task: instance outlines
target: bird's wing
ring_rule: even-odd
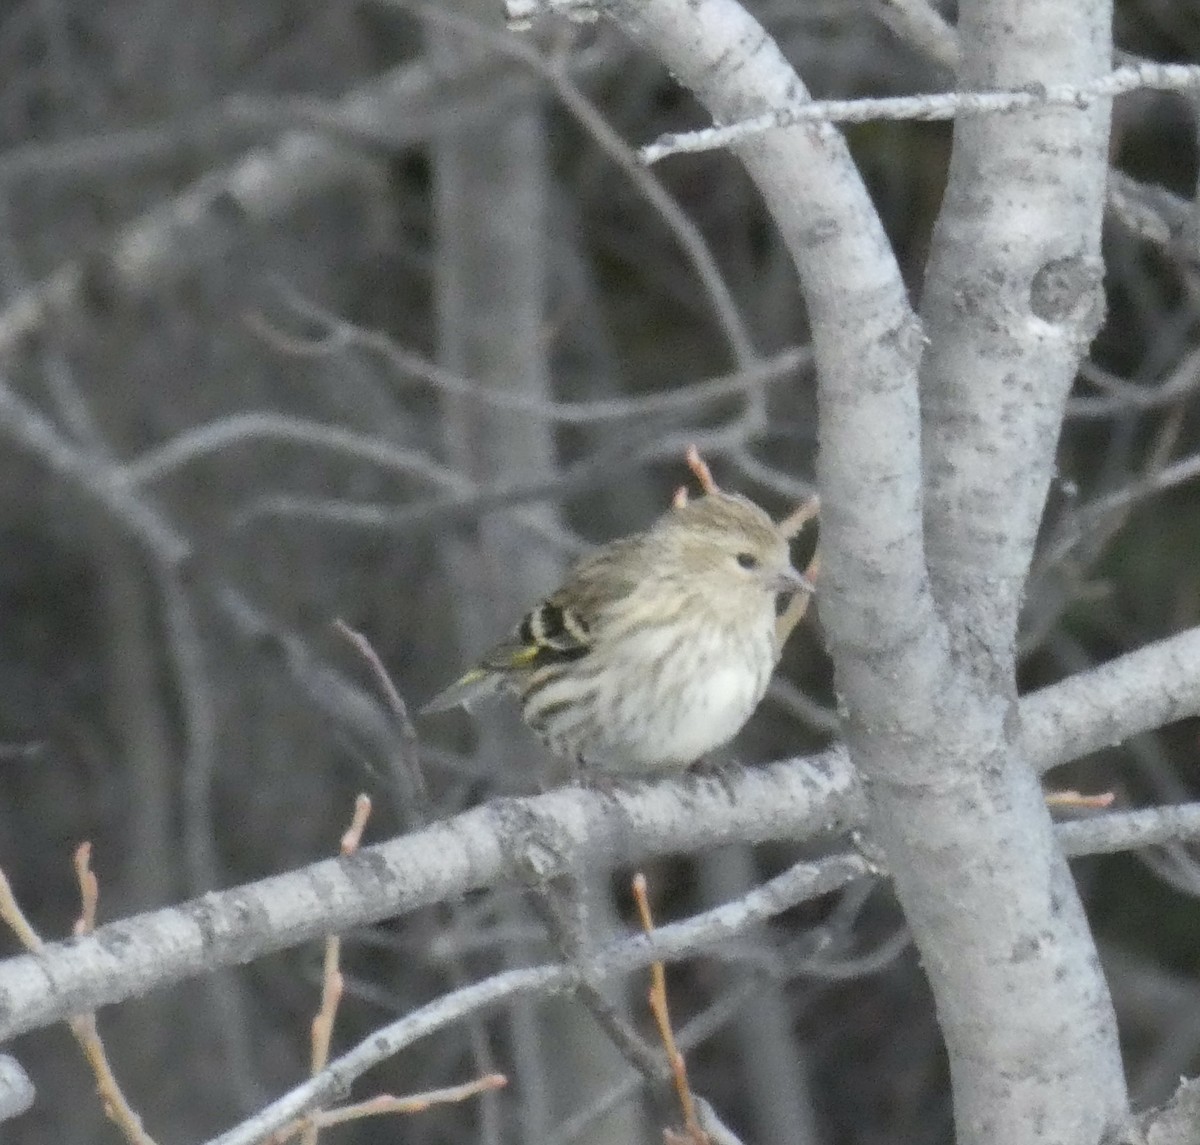
[[[643,534],[639,534],[610,543],[576,564],[560,588],[527,614],[518,629],[517,639],[525,649],[534,649],[532,656],[539,664],[577,657],[588,650],[603,634],[611,607],[626,597],[636,587],[640,552],[645,543]]]
[[[466,704],[498,690],[513,674],[524,673],[546,666],[577,659],[587,653],[603,625],[607,607],[633,587],[624,569],[628,547],[638,543],[639,538],[628,538],[608,545],[574,567],[561,587],[525,615],[514,634],[488,651],[472,669],[426,704],[421,712],[436,712]]]

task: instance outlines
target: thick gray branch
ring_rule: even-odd
[[[158,986],[450,898],[472,889],[529,877],[532,864],[544,877],[567,864],[596,866],[632,864],[657,854],[695,851],[733,840],[799,839],[862,825],[862,804],[857,779],[844,751],[837,747],[820,755],[738,773],[727,784],[689,777],[607,795],[571,788],[528,800],[500,801],[425,830],[366,849],[350,859],[335,860],[104,926],[92,936],[51,944],[39,955],[24,955],[0,962],[0,1039],[146,992]],[[1200,713],[1200,630],[1193,630],[1028,696],[1021,705],[1030,753],[1041,770],[1161,724]],[[1109,690],[1127,693],[1111,719],[1097,722],[1088,697]],[[1158,839],[1140,829],[1129,845]],[[1163,678],[1178,676],[1167,689]]]
[[[922,619],[922,601],[927,601],[921,538],[919,432],[916,373],[920,336],[894,256],[840,132],[828,124],[814,123],[778,130],[741,144],[736,150],[761,191],[789,249],[805,289],[821,386],[822,541],[827,560],[822,572],[823,616],[835,644],[866,646],[903,616],[909,633]],[[702,101],[718,122],[731,122],[809,98],[803,84],[762,27],[735,0],[613,0],[603,10],[650,50]],[[907,696],[924,699],[918,682],[896,679],[897,705]],[[853,542],[862,536],[876,539],[869,553]]]
[[[1061,378],[1069,352],[1078,352],[1094,328],[1098,232],[1104,181],[1104,111],[1045,109],[964,127],[947,219],[965,221],[970,243],[944,269],[933,266],[928,287],[947,303],[934,312],[930,373],[970,416],[962,427],[946,416],[935,441],[949,456],[928,522],[922,516],[921,414],[913,366],[919,346],[900,278],[840,135],[824,124],[783,128],[735,147],[768,204],[800,273],[810,311],[819,377],[823,546],[827,570],[823,607],[851,755],[864,777],[871,817],[930,976],[950,1054],[959,1132],[964,1145],[1013,1141],[1089,1145],[1126,1111],[1114,1018],[1080,903],[1024,751],[1015,704],[1015,617],[1066,396]],[[807,94],[764,30],[733,0],[609,0],[604,9],[663,60],[722,123],[800,102]],[[1035,82],[1083,82],[1106,70],[1106,5],[977,0],[965,6],[963,83],[981,89]],[[1048,393],[1036,393],[1019,368],[1035,366],[1038,353],[1047,358]],[[924,538],[934,543],[940,609],[934,609]],[[1074,194],[1064,226],[1052,217],[1057,203]],[[1010,351],[1005,365],[984,359],[1002,346]]]
[[[43,952],[0,962],[0,1039],[224,965],[244,963],[262,954],[455,897],[471,890],[539,878],[585,863],[600,868],[638,862],[654,854],[686,852],[731,841],[799,838],[843,830],[853,819],[854,785],[850,769],[831,752],[805,761],[777,765],[737,776],[735,801],[719,779],[690,779],[606,795],[571,788],[531,799],[497,801],[420,831],[333,860],[102,927],[91,936],[48,945]]]
[[[1103,316],[1099,241],[1105,193],[1109,106],[1102,100],[1090,106],[957,120],[950,176],[926,274],[922,313],[930,343],[921,367],[926,491],[925,535],[935,599],[952,641],[956,681],[966,684],[963,696],[945,681],[933,705],[941,708],[937,747],[902,772],[882,760],[872,803],[900,895],[929,970],[951,1059],[957,1123],[963,1145],[1015,1141],[1089,1145],[1127,1113],[1115,1018],[1078,896],[1056,848],[1039,794],[1026,783],[1025,748],[1008,714],[1014,693],[1018,613],[1053,465],[1067,394],[1078,363]],[[960,7],[961,85],[970,89],[1014,88],[1035,83],[1086,84],[1109,70],[1111,13],[1109,4],[975,0]],[[1005,910],[993,910],[995,895],[1004,895]]]
[[[1104,312],[1100,231],[1107,185],[1107,143],[1112,101],[1098,98],[1087,104],[957,118],[948,185],[934,235],[922,299],[922,317],[930,342],[921,367],[926,478],[926,540],[936,595],[956,631],[969,633],[978,646],[960,649],[975,669],[1010,686],[1018,611],[1053,465],[1068,390]],[[959,9],[960,87],[967,90],[1093,84],[1109,73],[1111,5],[1070,0],[1032,5],[1022,0],[974,0]]]
[[[1025,748],[1032,763],[1041,771],[1118,743],[1132,735],[1132,727],[1156,728],[1200,712],[1200,627],[1144,647],[1023,698],[1019,707]]]

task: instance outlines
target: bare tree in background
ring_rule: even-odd
[[[705,1132],[719,1141],[1079,1145],[1196,1142],[1200,1004],[1196,970],[1200,621],[1196,174],[1197,7],[1051,0],[963,0],[955,22],[924,0],[790,5],[701,0],[516,0],[498,5],[54,2],[11,6],[0,39],[0,358],[0,525],[0,866],[43,937],[66,934],[81,909],[69,854],[90,839],[105,926],[0,962],[0,1118],[17,1145],[114,1139],[86,1067],[56,1023],[92,1011],[126,1095],[155,1141],[250,1145],[354,1094],[433,1092],[502,1070],[509,1083],[461,1103],[327,1129],[341,1140],[615,1141],[652,1139],[681,1119],[644,997],[648,964],[666,959],[671,1007]],[[406,699],[424,700],[593,544],[644,525],[665,506],[694,440],[730,485],[781,514],[817,486],[822,498],[819,622],[796,633],[768,698],[733,750],[748,769],[595,792],[569,786],[536,795],[553,766],[506,709],[413,724],[335,621],[366,634]],[[320,939],[341,933],[345,995],[328,1067],[309,1077],[308,1028],[324,983]],[[1052,785],[1115,793],[1113,808],[1051,814],[1040,776],[1067,763]],[[331,860],[357,790],[374,795],[373,845]],[[626,889],[645,870],[660,926],[642,937]]]

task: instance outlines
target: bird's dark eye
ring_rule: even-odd
[[[752,570],[758,567],[759,563],[758,558],[751,553],[747,552],[742,552],[737,554],[736,558],[737,562],[743,569]]]

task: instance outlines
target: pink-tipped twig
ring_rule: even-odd
[[[669,1014],[664,963],[655,960],[651,965],[651,984],[648,1000],[668,1061],[683,1116],[684,1130],[682,1136],[669,1129],[664,1131],[664,1139],[668,1142],[681,1140],[693,1145],[711,1145],[709,1136],[702,1128],[688,1080],[685,1060],[676,1043]],[[647,936],[653,935],[654,925],[648,900],[646,879],[640,871],[633,879],[633,891],[642,927]]]
[[[697,447],[693,444],[688,446],[686,452],[686,461],[689,468],[693,473],[705,494],[715,494],[721,492],[712,475],[710,468],[701,456]]]

